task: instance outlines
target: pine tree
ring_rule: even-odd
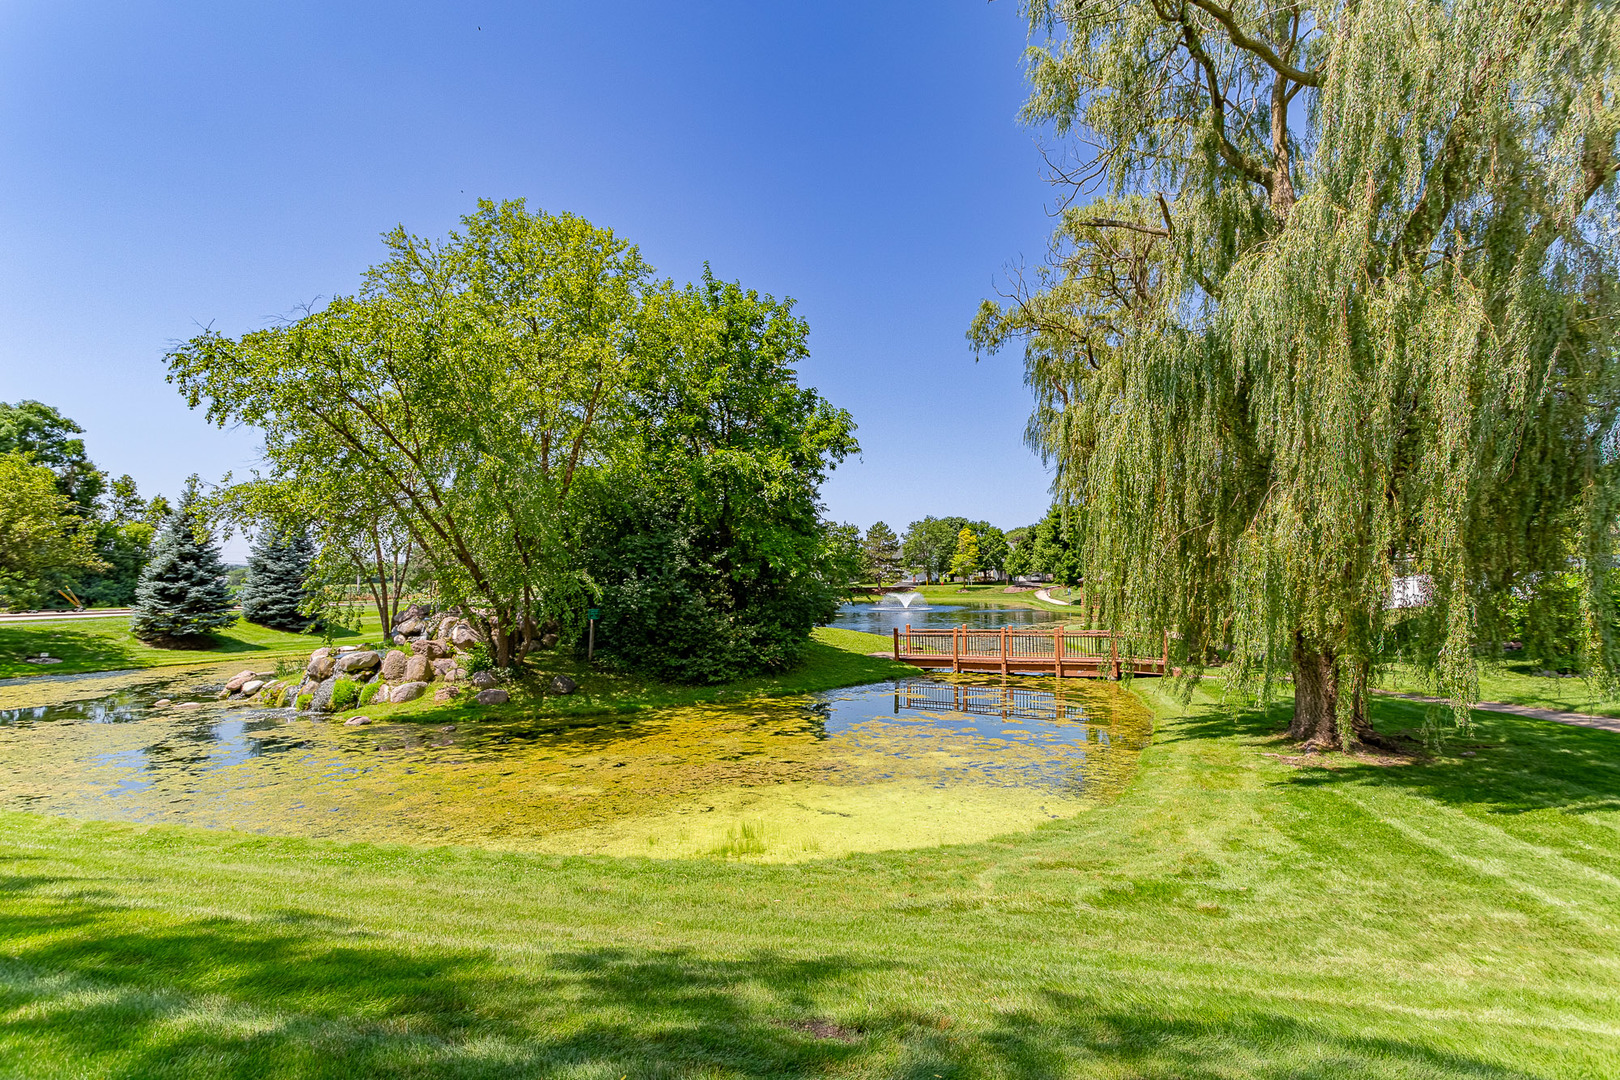
[[[882,585],[897,575],[900,561],[900,546],[898,537],[884,521],[878,521],[869,528],[862,542],[863,554],[867,572],[877,584]]]
[[[217,548],[202,519],[195,495],[188,491],[178,511],[166,519],[152,548],[151,556],[137,587],[131,628],[137,638],[157,646],[194,647],[206,644],[206,634],[232,625],[236,621],[225,584],[225,570]]]
[[[306,586],[315,547],[303,530],[289,531],[272,525],[261,534],[248,559],[246,580],[239,594],[243,618],[251,623],[289,632],[307,632],[317,621],[304,612],[313,592]]]

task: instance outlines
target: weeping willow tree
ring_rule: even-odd
[[[1620,375],[1615,356],[1617,11],[1599,0],[1103,0],[1028,0],[1033,38],[1026,120],[1048,128],[1070,153],[1056,162],[1067,200],[1048,261],[980,311],[969,336],[986,353],[1021,340],[1036,403],[1028,438],[1055,466],[1058,492],[1081,522],[1087,591],[1115,619],[1177,633],[1193,674],[1208,656],[1228,652],[1238,676],[1264,689],[1291,670],[1296,695],[1291,735],[1329,747],[1379,739],[1364,717],[1367,682],[1390,645],[1392,588],[1399,577],[1426,584],[1418,649],[1462,717],[1477,691],[1476,658],[1500,631],[1504,602],[1578,566],[1590,664],[1605,674],[1617,671],[1608,589],[1616,509],[1615,428]]]

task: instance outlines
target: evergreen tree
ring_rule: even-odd
[[[178,511],[164,522],[136,591],[131,628],[137,638],[152,644],[180,647],[201,645],[210,632],[227,627],[235,622],[225,582],[225,569],[216,546],[203,520],[195,493],[188,490]]]
[[[307,534],[300,530],[290,531],[272,525],[262,532],[248,559],[246,578],[239,595],[243,618],[252,623],[290,632],[307,632],[316,621],[306,612],[314,592],[307,586],[315,548]]]
[[[877,584],[882,585],[897,576],[900,562],[900,546],[898,537],[884,521],[878,521],[868,529],[862,542],[863,556],[867,573]]]

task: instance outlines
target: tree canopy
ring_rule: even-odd
[[[55,573],[103,568],[91,542],[91,535],[81,528],[75,504],[59,487],[58,474],[46,466],[33,463],[30,453],[0,453],[0,607],[23,607],[40,601],[40,579]]]
[[[1459,708],[1475,696],[1475,651],[1499,631],[1505,599],[1577,563],[1595,667],[1617,670],[1608,588],[1615,517],[1615,188],[1620,101],[1613,92],[1620,13],[1596,0],[1303,3],[1274,0],[1031,0],[1030,94],[1024,116],[1077,148],[1057,174],[1069,197],[1048,264],[982,309],[969,334],[987,352],[1021,339],[1036,404],[1028,436],[1056,466],[1058,494],[1080,514],[1087,593],[1114,619],[1175,632],[1191,673],[1215,650],[1229,650],[1237,674],[1265,684],[1291,668],[1296,700],[1292,734],[1326,744],[1376,736],[1364,722],[1364,688],[1386,640],[1393,578],[1426,574],[1434,595],[1414,640]]]

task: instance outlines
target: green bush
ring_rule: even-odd
[[[356,704],[359,698],[360,690],[359,684],[349,678],[338,678],[334,684],[331,696],[331,710],[335,712],[347,709]]]
[[[272,693],[270,703],[272,707],[285,707],[291,688],[284,685],[277,685]]]
[[[494,658],[488,646],[481,641],[470,646],[466,649],[467,659],[465,666],[469,675],[492,670],[496,667]]]
[[[301,711],[309,709],[312,701],[312,693],[305,693],[297,696],[296,703],[296,708]]]
[[[359,707],[366,707],[374,698],[380,685],[379,681],[374,681],[364,684],[360,689],[358,703]]]

